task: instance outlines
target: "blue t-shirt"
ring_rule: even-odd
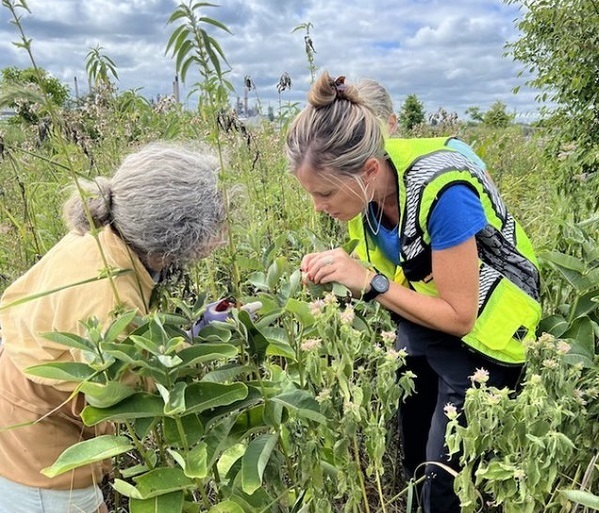
[[[487,222],[481,202],[477,195],[467,185],[457,184],[446,189],[441,195],[430,214],[428,228],[431,238],[431,249],[436,250],[447,249],[465,242],[486,226]],[[399,266],[400,241],[397,226],[389,229],[379,225],[371,205],[369,209],[370,224],[378,229],[377,235],[371,232],[377,246],[389,260]]]
[[[430,214],[428,228],[431,238],[431,249],[436,250],[443,250],[459,245],[467,240],[485,227],[487,222],[481,202],[475,192],[466,185],[456,184],[446,189],[442,194]]]

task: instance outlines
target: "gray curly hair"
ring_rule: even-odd
[[[90,230],[90,221],[84,207],[85,202],[94,227],[112,225],[129,246],[144,260],[155,255],[167,258],[174,264],[183,264],[197,259],[209,252],[223,233],[225,210],[223,199],[218,189],[219,161],[213,154],[204,150],[198,151],[184,145],[160,142],[151,144],[126,157],[112,178],[98,177],[92,181],[82,183],[83,197],[76,189],[65,204],[64,217],[70,229],[83,234]]]

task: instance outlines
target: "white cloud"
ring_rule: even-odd
[[[292,90],[283,92],[283,102],[305,101],[310,79],[304,47],[304,30],[292,32],[299,24],[311,22],[311,35],[316,50],[315,63],[318,69],[348,76],[348,80],[369,77],[379,80],[390,89],[397,110],[408,94],[416,94],[430,114],[440,107],[462,114],[470,106],[479,106],[484,110],[497,100],[503,101],[510,109],[524,113],[537,110],[533,93],[525,88],[516,96],[512,94],[513,87],[523,85],[524,79],[516,76],[521,66],[503,55],[505,42],[516,37],[513,21],[518,12],[500,0],[412,0],[399,3],[394,0],[381,0],[375,4],[366,0],[331,0],[327,2],[295,0],[223,0],[218,8],[206,7],[201,14],[226,24],[234,34],[211,30],[223,49],[232,69],[227,78],[233,83],[239,96],[243,96],[243,77],[249,73],[258,88],[249,97],[259,96],[263,105],[278,105],[276,85],[282,72],[289,72],[293,82]],[[72,87],[73,77],[78,76],[81,93],[86,91],[85,57],[90,48],[100,45],[117,66],[120,80],[118,85],[121,90],[140,88],[145,95],[170,94],[175,73],[173,59],[164,53],[168,39],[175,26],[166,22],[178,4],[178,0],[27,0],[32,13],[23,17],[24,30],[33,40],[33,50],[37,63]],[[0,68],[12,65],[24,67],[30,65],[24,52],[7,43],[18,38],[12,25],[3,22],[0,26]],[[183,95],[199,77],[192,69]],[[0,8],[1,20],[8,20],[8,9]]]

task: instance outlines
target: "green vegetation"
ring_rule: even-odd
[[[400,479],[392,421],[399,398],[411,392],[411,375],[402,372],[404,354],[393,350],[392,324],[387,313],[376,306],[348,301],[344,290],[303,289],[298,268],[302,254],[345,240],[344,228],[314,213],[308,198],[286,171],[282,136],[296,105],[258,126],[246,126],[228,112],[225,56],[203,27],[206,23],[228,33],[226,26],[201,14],[212,5],[199,2],[179,5],[169,20],[175,29],[168,45],[182,78],[196,72],[201,100],[193,113],[167,97],[154,105],[134,91],[119,92],[110,80],[118,78],[116,65],[96,47],[88,53],[87,70],[97,87],[74,108],[67,108],[33,58],[32,42],[23,35],[17,12],[27,8],[24,1],[2,0],[23,39],[18,44],[32,56],[32,69],[3,73],[0,98],[16,98],[11,77],[32,77],[41,90],[21,95],[31,112],[43,112],[50,122],[42,139],[37,119],[20,115],[0,126],[0,291],[27,269],[66,232],[59,218],[65,187],[84,177],[110,174],[131,149],[153,139],[198,140],[212,145],[222,158],[222,188],[230,193],[229,243],[185,273],[173,275],[156,293],[156,313],[137,321],[139,328],[121,340],[134,313],[126,312],[109,326],[99,326],[89,318],[87,338],[53,332],[50,338],[89,353],[88,364],[53,364],[32,369],[33,374],[73,378],[89,401],[82,417],[89,426],[110,418],[119,424],[119,434],[72,447],[46,472],[56,474],[100,457],[114,457],[115,478],[111,506],[137,511],[282,512],[404,512],[413,501],[414,483]],[[538,64],[542,85],[561,92],[552,98],[561,107],[534,127],[517,126],[499,102],[487,114],[474,107],[468,124],[442,110],[403,129],[412,135],[456,134],[472,144],[536,246],[542,268],[544,317],[537,342],[529,348],[529,362],[520,393],[516,397],[487,387],[483,376],[474,379],[465,410],[468,429],[451,422],[447,440],[452,450],[462,449],[465,468],[455,482],[466,511],[555,512],[599,510],[599,422],[599,233],[596,128],[576,105],[578,91],[597,99],[599,86],[562,78],[568,71],[582,78],[596,69],[593,48],[585,46],[582,60],[559,59],[577,34],[590,45],[598,36],[584,29],[597,15],[589,2],[529,2],[521,43],[514,45],[516,58],[541,58],[532,50],[541,44],[547,58]],[[231,294],[241,302],[260,300],[265,305],[255,320],[240,310],[230,322],[206,327],[194,345],[186,345],[186,331],[208,301]],[[157,383],[154,393],[138,391],[118,381],[126,370]],[[304,29],[308,69],[315,70],[309,22],[294,29]],[[571,35],[544,41],[560,27]],[[549,6],[555,11],[552,24],[546,21]],[[292,86],[287,76],[278,93]]]

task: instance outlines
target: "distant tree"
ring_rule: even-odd
[[[496,128],[504,128],[510,125],[514,118],[514,114],[509,114],[506,109],[507,109],[506,105],[500,101],[496,101],[492,105],[488,111],[484,113],[483,119],[483,123],[488,126]]]
[[[399,122],[401,127],[407,130],[412,130],[415,126],[424,122],[425,118],[425,114],[424,107],[415,94],[409,94],[402,105],[399,114]]]
[[[481,111],[480,107],[476,106],[471,106],[473,107],[470,107],[465,110],[465,114],[469,115],[472,120],[473,121],[482,123],[484,114]]]
[[[515,58],[525,64],[526,68],[532,72],[532,77],[527,84],[540,90],[538,100],[542,102],[549,101],[556,105],[546,125],[554,132],[549,146],[555,158],[562,152],[565,146],[575,146],[577,151],[571,152],[570,163],[585,174],[599,168],[599,4],[596,0],[503,0],[508,4],[520,5],[521,11],[517,24],[521,37],[507,46]]]
[[[21,69],[13,66],[2,69],[0,84],[0,106],[13,108],[19,118],[29,123],[36,123],[47,114],[47,101],[58,107],[63,107],[69,97],[69,88],[65,85],[42,69],[27,68]]]

